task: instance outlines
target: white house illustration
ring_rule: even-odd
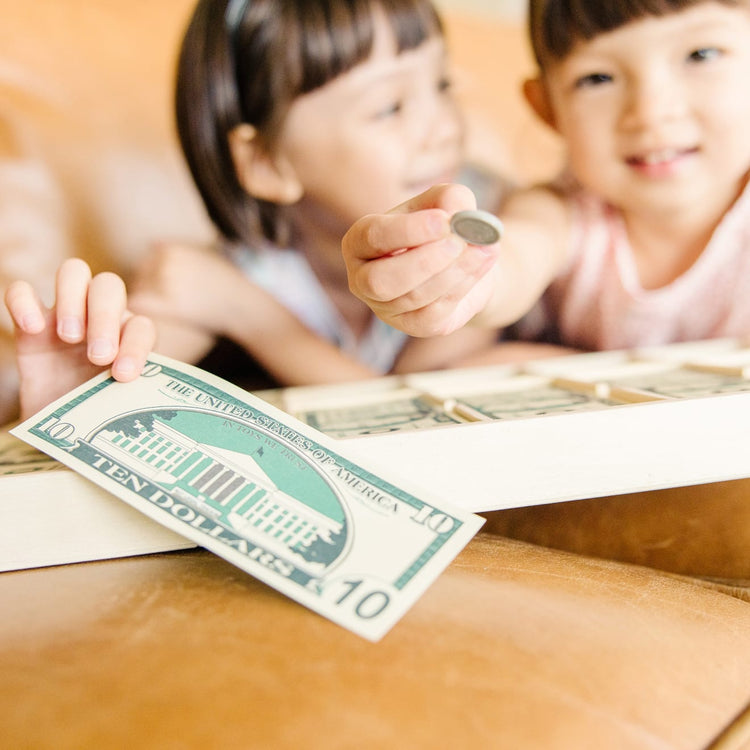
[[[264,544],[286,554],[291,550],[300,552],[318,540],[329,543],[342,531],[342,524],[279,489],[252,456],[201,444],[159,420],[154,418],[152,428],[134,437],[115,430],[104,430],[98,433],[92,443],[115,460],[131,467],[181,501],[191,505],[207,516],[230,527],[243,536],[262,535]]]

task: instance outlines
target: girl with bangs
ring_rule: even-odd
[[[383,374],[451,366],[495,343],[494,331],[467,330],[437,341],[411,338],[381,321],[350,292],[340,247],[344,231],[361,215],[382,211],[437,183],[476,179],[493,209],[502,193],[502,184],[464,166],[464,125],[451,89],[441,22],[429,0],[199,0],[184,35],[177,69],[176,106],[179,137],[192,176],[219,235],[214,249],[165,242],[150,256],[135,280],[130,307],[139,314],[119,328],[127,297],[121,280],[109,273],[91,280],[88,266],[77,260],[65,262],[58,273],[56,311],[45,311],[29,284],[15,283],[5,299],[17,325],[17,345],[24,414],[40,406],[53,395],[32,384],[32,372],[47,355],[59,373],[61,356],[80,366],[81,348],[87,350],[88,368],[113,364],[113,376],[124,381],[135,378],[158,329],[159,351],[189,362],[199,362],[219,338],[235,342],[278,384],[289,385],[350,380]],[[69,381],[54,383],[58,394],[81,380],[78,374]]]
[[[387,322],[415,336],[455,331],[470,320],[481,326],[504,326],[520,319],[522,336],[538,336],[585,350],[617,349],[750,334],[750,106],[750,2],[742,0],[530,0],[529,32],[539,75],[523,84],[526,98],[540,117],[561,135],[568,151],[566,172],[553,183],[518,192],[503,205],[504,240],[489,249],[468,245],[448,232],[451,212],[473,207],[474,197],[462,186],[432,188],[391,214],[366,217],[354,224],[343,243],[352,290]]]
[[[429,0],[200,0],[187,29],[178,64],[176,103],[178,131],[185,156],[209,215],[220,234],[218,252],[172,243],[158,246],[131,287],[131,307],[157,320],[160,351],[187,361],[197,361],[220,337],[236,343],[278,383],[287,385],[348,380],[385,373],[444,366],[493,342],[495,336],[473,332],[434,344],[408,338],[380,321],[349,290],[340,250],[341,239],[348,226],[363,214],[380,211],[437,182],[470,179],[463,168],[464,125],[451,91],[440,18]],[[491,201],[500,183],[481,182]]]

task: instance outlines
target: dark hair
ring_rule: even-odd
[[[187,163],[212,221],[226,238],[252,244],[263,237],[279,245],[287,241],[289,226],[285,207],[254,198],[243,189],[236,174],[229,146],[229,132],[243,122],[254,126],[263,145],[270,148],[290,105],[298,96],[317,89],[368,58],[374,41],[373,9],[382,8],[393,30],[399,53],[414,48],[443,29],[431,0],[199,0],[186,30],[178,60],[176,88],[176,112],[178,133]]]
[[[530,40],[537,63],[543,69],[548,62],[564,59],[578,41],[589,40],[602,33],[615,30],[632,21],[648,15],[659,16],[670,14],[708,1],[704,0],[530,0],[528,19]],[[727,5],[739,5],[743,0],[718,0]]]

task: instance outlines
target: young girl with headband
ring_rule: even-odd
[[[160,323],[160,349],[192,362],[220,336],[236,342],[281,384],[347,380],[388,372],[443,367],[493,342],[495,336],[464,331],[451,341],[431,342],[413,340],[379,320],[349,290],[339,245],[345,230],[360,215],[382,210],[435,183],[468,178],[464,165],[464,127],[451,87],[440,21],[428,0],[284,0],[200,0],[183,40],[177,76],[177,123],[183,151],[208,212],[220,234],[218,251],[207,252],[177,244],[163,246],[152,255],[131,289],[131,305]],[[167,340],[164,333],[165,318],[188,325],[192,338],[189,343],[184,330]]]
[[[189,361],[197,362],[220,336],[238,343],[280,384],[342,381],[384,373],[430,369],[454,364],[495,343],[493,331],[465,330],[444,340],[412,339],[376,318],[365,304],[350,294],[339,243],[347,228],[361,215],[384,210],[431,185],[464,178],[464,124],[452,93],[440,18],[427,0],[199,0],[185,33],[178,62],[176,102],[179,137],[192,175],[219,236],[216,250],[173,244],[164,246],[150,258],[132,287],[130,308],[153,318],[158,329],[159,351]],[[141,315],[125,327],[139,331],[131,357],[117,357],[119,319],[108,313],[125,308],[121,291],[111,296],[110,309],[82,263],[71,262],[64,267],[57,284],[57,315],[47,321],[57,332],[48,337],[43,308],[27,284],[12,288],[7,302],[16,322],[25,413],[39,403],[29,391],[31,364],[41,342],[52,348],[89,341],[89,359],[99,366],[114,363],[114,377],[131,378],[153,334]],[[95,295],[98,320],[109,320],[93,334],[94,313],[84,305],[89,292]],[[498,195],[495,185],[481,181],[493,205]],[[63,376],[54,383],[57,392],[74,383]],[[108,276],[104,288],[116,283]]]
[[[750,333],[750,114],[750,3],[739,0],[531,0],[530,31],[540,75],[525,84],[526,97],[539,115],[562,135],[568,149],[568,171],[558,183],[531,189],[509,199],[501,214],[506,229],[503,241],[489,248],[470,245],[449,232],[450,214],[473,206],[474,197],[463,186],[438,187],[419,195],[391,213],[369,216],[355,223],[343,242],[352,290],[386,321],[415,336],[452,332],[471,320],[480,325],[504,326],[522,317],[541,298],[540,327],[566,345],[587,349],[612,349],[721,337],[743,337]]]

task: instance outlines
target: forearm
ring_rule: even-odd
[[[233,314],[227,317],[229,324],[221,333],[245,349],[271,376],[283,385],[298,385],[347,381],[375,377],[377,373],[344,353],[332,343],[322,338],[308,328],[292,313],[268,293],[254,286],[253,293],[235,297],[232,304]]]
[[[427,338],[413,338],[408,341],[398,359],[394,368],[394,373],[424,372],[460,366],[463,362],[479,355],[496,344],[499,332],[495,329],[485,329],[467,326],[449,335]]]
[[[503,249],[495,266],[484,281],[492,286],[492,293],[486,305],[469,322],[470,326],[485,329],[501,329],[514,324],[530,311],[542,295],[553,277],[553,273],[540,273],[538,268],[531,267],[533,260],[511,249]]]
[[[375,374],[311,332],[288,310],[268,292],[243,275],[238,269],[226,261],[200,249],[175,245],[162,247],[153,254],[131,296],[131,308],[155,319],[159,335],[158,351],[189,361],[197,361],[220,336],[233,341],[283,385],[338,381],[370,377]]]
[[[555,193],[545,189],[535,189],[519,195],[509,201],[502,215],[506,230],[494,267],[482,282],[490,284],[492,291],[486,304],[471,321],[473,326],[498,328],[505,327],[517,321],[533,307],[563,265],[568,251],[569,218],[566,206]]]
[[[251,326],[242,333],[235,333],[230,337],[248,352],[272,377],[283,385],[301,385],[350,381],[375,377],[378,373],[348,356],[331,343],[323,339],[305,327],[295,319],[282,326],[265,326],[261,329]]]
[[[154,319],[157,333],[157,341],[155,349],[158,353],[189,363],[195,363],[201,360],[211,349],[216,341],[216,336],[192,325],[173,320],[166,320]]]

